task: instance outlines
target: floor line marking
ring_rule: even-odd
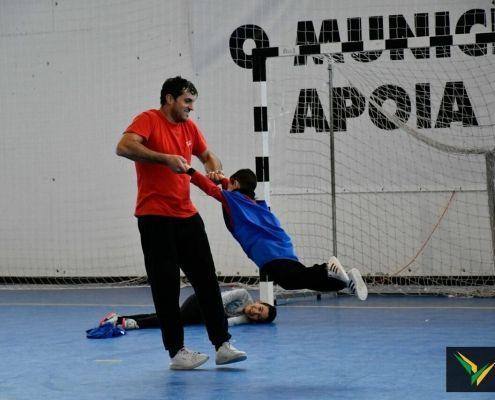
[[[278,307],[291,308],[319,308],[342,309],[466,309],[471,310],[475,309],[480,310],[495,310],[495,306],[408,306],[410,305],[402,306],[380,306],[368,305],[356,306],[334,305],[297,305],[279,304]],[[42,307],[46,306],[53,307],[110,307],[120,308],[127,307],[136,307],[151,308],[155,306],[152,304],[111,304],[79,303],[0,303],[0,307],[17,306],[21,306]]]
[[[73,307],[151,307],[155,306],[152,303],[148,304],[109,304],[97,303],[99,304],[93,303],[30,303],[18,302],[16,303],[0,303],[0,307],[5,306],[50,306]]]
[[[299,308],[322,308],[345,309],[470,309],[491,310],[495,310],[495,306],[489,307],[491,306],[364,306],[342,306],[320,305],[279,305],[280,307]]]

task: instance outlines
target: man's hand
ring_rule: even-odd
[[[166,164],[174,173],[179,174],[184,173],[191,167],[187,164],[187,160],[183,157],[179,155],[168,155],[166,156],[167,160]]]

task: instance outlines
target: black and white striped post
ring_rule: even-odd
[[[263,196],[269,208],[271,204],[270,199],[269,157],[269,142],[268,119],[267,94],[266,71],[266,59],[267,55],[264,52],[261,59],[256,56],[256,49],[253,49],[253,81],[259,84],[261,104],[254,107],[254,130],[256,134],[262,134],[262,149],[261,156],[256,156],[256,170],[257,182],[263,183]],[[275,301],[273,286],[273,282],[269,281],[267,276],[260,270],[260,275],[259,292],[260,300],[269,304],[274,305]]]
[[[449,46],[456,46],[483,45],[495,43],[495,32],[484,32],[480,33],[469,33],[450,35],[442,35],[359,41],[307,44],[303,45],[256,48],[252,49],[252,64],[253,82],[260,85],[261,106],[254,106],[254,130],[256,134],[262,133],[262,156],[256,156],[256,169],[257,181],[263,184],[263,192],[265,200],[270,207],[269,153],[269,145],[266,62],[268,58],[277,57],[285,57],[320,55],[326,55],[361,52],[373,52],[387,50],[396,50],[426,48],[448,49]],[[268,282],[265,276],[260,272],[260,299],[269,303],[274,304],[273,282]],[[494,258],[495,256],[495,225],[492,229]],[[329,84],[332,88],[332,70],[329,66]],[[492,208],[494,201],[492,197],[489,201]],[[330,117],[330,126],[332,123],[332,111]],[[334,251],[336,254],[336,245],[334,240]],[[332,101],[330,97],[330,107],[332,107]]]

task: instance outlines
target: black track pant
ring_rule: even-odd
[[[192,294],[183,303],[180,308],[180,317],[183,325],[203,324],[204,320],[201,311],[196,295]],[[148,314],[141,314],[125,315],[118,318],[117,324],[121,324],[123,318],[128,319],[132,319],[136,321],[140,329],[155,328],[160,328],[160,323],[156,313],[150,313]]]
[[[337,279],[328,277],[326,268],[326,264],[316,264],[311,267],[306,267],[298,261],[287,259],[278,259],[269,262],[262,267],[260,273],[262,276],[266,276],[272,281],[285,289],[290,290],[308,289],[322,292],[337,291],[344,289],[347,284]]]
[[[156,216],[149,216],[137,217],[148,280],[150,284],[155,308],[160,324],[164,346],[172,358],[184,344],[184,333],[180,315],[179,303],[180,287],[180,267],[194,288],[201,309],[210,341],[217,347],[230,339],[227,322],[221,297],[213,260],[203,222],[200,216],[197,214],[189,218],[172,218]]]

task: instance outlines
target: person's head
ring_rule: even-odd
[[[183,122],[188,119],[190,111],[194,110],[194,103],[197,97],[198,93],[193,83],[179,76],[176,77],[167,79],[164,83],[161,90],[160,100],[162,108],[164,109],[167,116],[174,122]]]
[[[249,169],[241,169],[234,173],[230,178],[227,191],[239,190],[242,193],[254,199],[255,195],[255,190],[257,185],[257,181],[255,173]]]
[[[267,303],[258,301],[248,305],[244,309],[244,314],[248,317],[251,322],[260,323],[270,323],[276,318],[277,312],[275,307]]]

